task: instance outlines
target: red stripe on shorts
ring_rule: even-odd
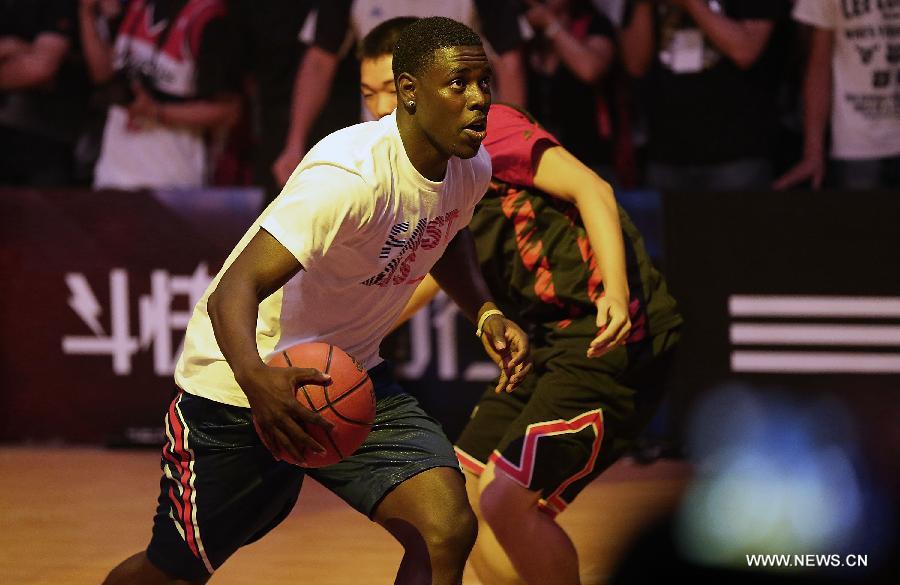
[[[481,475],[483,472],[486,465],[460,449],[459,447],[454,447],[456,454],[461,466],[465,469],[477,475]]]
[[[192,491],[190,483],[191,473],[190,466],[191,456],[184,446],[184,426],[177,413],[176,406],[182,395],[179,395],[171,404],[167,418],[172,426],[175,443],[173,451],[179,460],[177,464],[179,471],[179,482],[182,486],[182,498],[183,508],[180,515],[184,528],[187,543],[194,556],[201,560],[200,550],[197,545],[192,519],[192,508],[191,497]]]
[[[522,451],[518,465],[506,459],[499,451],[495,450],[490,459],[499,468],[512,478],[525,487],[531,489],[531,483],[535,465],[538,439],[543,437],[569,433],[576,433],[588,427],[593,425],[599,437],[603,433],[597,421],[602,420],[600,408],[577,416],[567,421],[561,420],[550,421],[530,424],[526,429]]]

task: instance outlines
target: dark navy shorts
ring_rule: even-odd
[[[452,446],[437,421],[425,414],[414,397],[404,392],[392,377],[389,364],[383,363],[370,371],[377,398],[375,424],[363,445],[353,455],[334,465],[317,469],[304,469],[275,459],[262,444],[251,420],[250,409],[226,405],[181,391],[171,404],[165,420],[168,441],[162,451],[160,491],[151,540],[146,552],[150,561],[171,577],[192,580],[209,575],[240,547],[258,540],[287,517],[297,500],[304,475],[309,475],[369,518],[380,501],[396,486],[421,472],[438,467],[460,468]]]
[[[495,393],[492,385],[486,390],[457,442],[456,449],[463,468],[479,476],[489,461],[523,486],[541,494],[540,507],[551,516],[561,512],[583,488],[632,447],[654,414],[662,398],[662,390],[679,334],[675,329],[653,337],[620,347],[599,358],[587,358],[584,353],[590,338],[576,343],[532,346],[533,372],[511,393]]]

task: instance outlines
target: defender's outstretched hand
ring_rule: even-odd
[[[518,325],[499,314],[488,316],[484,323],[481,339],[486,351],[491,358],[500,368],[500,379],[495,391],[499,393],[500,391],[512,392],[522,381],[532,368],[527,335]]]
[[[597,358],[611,351],[625,342],[631,330],[631,323],[628,309],[628,305],[626,301],[605,295],[597,301],[598,313],[596,323],[601,332],[589,344],[586,357]]]

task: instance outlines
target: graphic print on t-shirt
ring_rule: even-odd
[[[420,247],[424,250],[431,250],[440,244],[442,239],[451,235],[454,222],[460,217],[459,208],[453,210],[432,219],[420,218],[409,237],[402,237],[409,232],[410,222],[404,221],[396,224],[390,229],[386,240],[380,251],[379,258],[384,259],[394,256],[380,273],[362,282],[363,285],[385,287],[391,284],[413,284],[423,279],[425,274],[409,279],[413,265],[416,261],[416,252]]]
[[[841,4],[841,11],[846,23],[844,33],[847,40],[853,43],[860,64],[864,70],[869,69],[871,91],[847,92],[840,96],[850,108],[869,120],[896,119],[900,114],[900,93],[888,94],[883,91],[891,86],[900,87],[900,68],[896,67],[900,61],[900,0],[875,0],[867,2],[850,2],[843,0]],[[876,12],[880,12],[880,19],[873,21],[871,15]]]
[[[115,42],[113,62],[115,69],[138,72],[151,82],[154,89],[166,94],[183,98],[194,98],[197,93],[197,63],[203,31],[210,21],[222,17],[225,12],[225,5],[217,0],[194,0],[188,3],[176,14],[172,16],[173,22],[164,20],[154,23],[154,14],[159,8],[142,0],[131,4]]]

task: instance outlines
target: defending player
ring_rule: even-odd
[[[522,323],[527,323],[536,372],[511,394],[486,391],[457,443],[457,453],[468,477],[469,499],[481,519],[478,541],[470,559],[484,583],[574,584],[579,582],[577,551],[554,519],[586,485],[630,448],[654,413],[682,320],[661,276],[651,264],[638,231],[617,204],[609,185],[565,150],[556,139],[521,111],[498,103],[490,111],[485,147],[493,159],[493,180],[470,225],[474,235],[481,269],[500,309]],[[388,92],[377,92],[389,72],[392,41],[408,23],[396,18],[373,30],[361,46],[361,81],[365,101],[376,117],[389,114],[396,102]],[[426,278],[402,316],[403,321],[436,294],[438,284]]]

